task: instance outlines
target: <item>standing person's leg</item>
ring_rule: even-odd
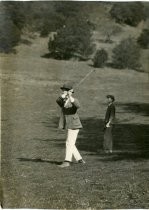
[[[113,143],[112,130],[113,127],[111,126],[109,127],[108,138],[108,149],[110,153],[112,153]]]
[[[106,153],[107,152],[112,152],[112,143],[113,145],[112,138],[112,126],[108,127],[107,127],[104,133],[104,138],[103,147]]]
[[[107,148],[107,134],[108,136],[107,132],[108,134],[107,128],[105,128],[104,135],[103,148],[106,153],[108,149]]]

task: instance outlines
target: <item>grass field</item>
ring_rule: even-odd
[[[63,161],[65,153],[65,132],[57,129],[58,124],[59,110],[55,101],[60,93],[60,86],[65,82],[72,81],[75,85],[79,81],[89,72],[93,69],[90,62],[64,61],[58,61],[40,57],[46,52],[46,40],[42,38],[34,39],[31,46],[23,45],[18,46],[19,53],[15,55],[2,55],[1,59],[2,63],[2,171],[2,204],[4,208],[36,208],[59,209],[88,209],[149,208],[149,122],[148,118],[149,112],[149,93],[148,95],[149,82],[147,73],[132,71],[134,70],[118,70],[109,68],[97,69],[79,87],[75,89],[75,94],[80,100],[82,107],[79,112],[84,127],[80,132],[77,145],[86,163],[85,165],[79,165],[74,162],[71,167],[62,169],[57,166]],[[106,108],[105,97],[108,94],[114,94],[116,98],[116,113],[117,121],[114,131],[114,153],[109,156],[104,154],[102,150],[103,134],[103,121]]]

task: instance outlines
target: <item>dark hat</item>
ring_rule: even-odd
[[[112,95],[107,95],[107,98],[111,98],[113,102],[114,100],[115,102],[115,97]]]
[[[73,86],[70,84],[64,84],[60,89],[69,91],[69,90],[73,89]]]

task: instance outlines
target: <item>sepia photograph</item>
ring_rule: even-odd
[[[149,209],[149,12],[149,1],[18,1],[0,1],[0,54],[1,98],[1,144],[0,197],[0,208],[5,209],[85,209],[91,210],[100,209]]]

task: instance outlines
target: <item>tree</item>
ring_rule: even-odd
[[[144,5],[140,2],[132,2],[126,3],[120,2],[122,3],[117,3],[113,4],[112,9],[111,7],[110,13],[111,17],[116,20],[116,22],[120,23],[124,23],[129,25],[132,26],[137,26],[140,21],[145,19],[146,18],[145,15]]]
[[[98,52],[96,52],[94,57],[93,60],[93,66],[95,67],[99,67],[100,68],[104,66],[107,61],[108,57],[108,53],[103,49],[99,50],[96,51]]]
[[[140,49],[135,41],[131,38],[129,38],[122,40],[113,50],[113,58],[112,56],[113,63],[116,68],[121,68],[119,69],[127,68],[138,69],[140,66],[139,60],[140,58]]]
[[[83,4],[79,2],[72,2],[74,1],[68,2],[64,2],[56,1],[54,2],[53,3],[53,11],[48,12],[48,9],[47,11],[45,7],[44,10],[44,15],[42,14],[41,16],[42,22],[40,30],[41,32],[41,36],[46,36],[52,31],[56,31],[58,30],[65,25],[69,18],[81,18],[83,14],[83,17],[87,19],[87,14],[85,14],[85,11],[82,12]],[[49,8],[51,6],[51,2],[50,4],[47,4],[47,8]],[[89,24],[91,24],[90,21]]]
[[[67,19],[72,17],[76,17],[81,15],[82,11],[83,5],[81,2],[77,2],[69,1],[71,2],[67,1],[68,2],[62,1],[55,1],[54,8],[55,6],[55,12],[62,15],[63,16]],[[83,14],[86,15],[88,14]]]
[[[17,27],[10,19],[0,18],[0,52],[9,53],[12,49],[13,47],[17,45],[20,39],[21,33],[19,29]]]
[[[13,50],[11,49],[16,46],[20,40],[21,36],[21,31],[24,26],[25,22],[25,17],[21,11],[21,6],[20,2],[1,2],[0,12],[0,52],[3,52],[8,53]]]
[[[87,22],[87,21],[78,17],[74,18],[69,18],[63,28],[60,28],[55,36],[54,40],[49,39],[49,50],[52,55],[54,55],[55,58],[64,59],[70,59],[70,58],[75,56],[76,57],[84,58],[91,54],[93,49],[93,46],[91,42],[91,37],[92,35],[90,27]]]
[[[10,19],[11,19],[11,20],[16,27],[21,30],[24,26],[26,21],[26,15],[25,17],[26,8],[24,2],[2,2],[3,8],[5,12],[5,16]]]

